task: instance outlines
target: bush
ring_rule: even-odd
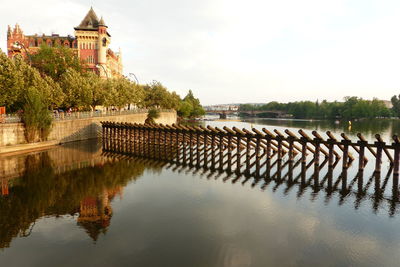
[[[52,117],[48,109],[43,97],[37,89],[33,87],[28,88],[24,97],[24,101],[22,117],[22,121],[25,126],[25,136],[28,143],[35,142],[38,136],[40,141],[46,140],[50,132],[51,127],[52,123]]]
[[[155,123],[155,119],[157,119],[160,115],[159,110],[153,108],[148,111],[147,119],[145,120],[145,124],[146,123],[150,124]]]

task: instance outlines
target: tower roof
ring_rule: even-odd
[[[102,16],[101,18],[98,25],[101,26],[106,26],[106,25]]]
[[[97,29],[99,25],[99,20],[97,16],[92,7],[91,7],[89,11],[85,17],[82,21],[79,26],[75,27],[76,30],[82,29],[85,30],[90,30]],[[103,22],[104,24],[104,21]]]

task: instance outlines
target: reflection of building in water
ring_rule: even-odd
[[[9,194],[8,179],[1,179],[1,195],[4,196],[8,195]]]
[[[97,240],[100,233],[104,233],[107,231],[107,227],[110,225],[110,221],[112,216],[112,211],[111,202],[117,194],[122,198],[122,187],[117,187],[114,189],[104,189],[100,196],[94,197],[88,196],[83,199],[80,204],[80,210],[78,220],[78,225],[84,228],[90,237],[95,241]]]

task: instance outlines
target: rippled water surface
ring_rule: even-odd
[[[279,178],[271,180],[235,176],[203,169],[196,169],[148,159],[118,155],[104,155],[97,141],[70,143],[39,153],[0,157],[0,176],[2,188],[0,199],[0,266],[224,266],[400,266],[400,221],[398,193],[398,182],[394,181],[386,161],[381,175],[373,175],[373,161],[369,162],[362,177],[357,176],[357,168],[350,168],[344,176],[340,167],[334,170],[332,178],[328,178],[326,167],[317,175],[310,167],[303,183],[296,167],[291,175],[284,169]],[[386,140],[400,129],[398,121],[381,120],[356,122],[350,127],[347,123],[268,120],[255,119],[246,121],[214,121],[205,123],[220,127],[224,125],[251,128],[285,129],[330,130],[337,134],[345,131],[352,139],[360,131],[371,141],[374,133],[381,133]]]

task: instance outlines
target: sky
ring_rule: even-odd
[[[234,103],[263,103],[271,101],[283,102],[309,100],[342,100],[346,96],[357,96],[367,99],[377,98],[387,100],[400,93],[400,0],[249,0],[245,1],[231,0],[121,0],[117,1],[91,0],[39,0],[34,2],[26,0],[13,1],[0,0],[0,48],[5,52],[7,26],[19,23],[25,34],[43,33],[47,34],[56,33],[63,35],[74,34],[73,27],[78,25],[92,6],[99,17],[103,16],[112,36],[111,47],[115,52],[121,47],[125,74],[134,73],[142,84],[155,80],[184,97],[190,88],[203,105]]]

